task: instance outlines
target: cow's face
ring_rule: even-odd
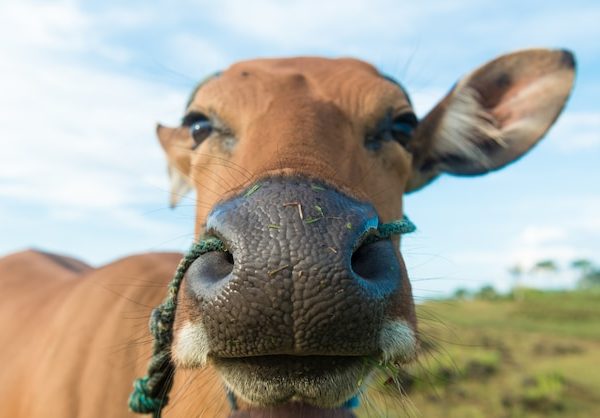
[[[172,204],[191,187],[197,192],[196,236],[215,235],[223,240],[230,252],[205,254],[195,261],[187,274],[179,299],[173,355],[178,366],[195,368],[208,364],[215,366],[231,390],[254,406],[300,401],[321,407],[337,407],[360,390],[361,384],[378,362],[407,362],[415,356],[418,341],[411,289],[397,240],[362,244],[363,233],[374,225],[403,217],[402,194],[421,187],[443,172],[466,175],[479,174],[497,169],[520,157],[539,140],[560,113],[572,85],[574,70],[573,56],[566,51],[529,50],[502,57],[467,75],[427,117],[418,122],[405,90],[365,62],[349,59],[334,60],[311,58],[260,60],[239,63],[205,81],[192,95],[181,128],[158,127],[158,134],[168,157],[173,185]]]

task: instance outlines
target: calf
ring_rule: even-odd
[[[174,417],[205,416],[350,417],[348,400],[359,394],[377,364],[408,362],[415,357],[419,340],[410,284],[399,249],[399,239],[365,240],[365,234],[379,224],[403,218],[402,194],[420,189],[444,172],[459,175],[480,175],[506,166],[533,147],[557,118],[572,88],[575,64],[572,54],[564,50],[525,50],[500,57],[464,77],[428,115],[419,122],[403,87],[365,62],[352,59],[307,58],[256,60],[238,63],[202,82],[191,95],[180,127],[158,126],[157,133],[168,159],[172,188],[172,206],[190,189],[196,190],[196,238],[216,236],[228,250],[202,253],[188,269],[178,295],[171,354],[176,371],[165,415]],[[150,350],[146,327],[151,308],[160,302],[180,256],[175,254],[149,254],[131,257],[94,270],[77,262],[36,252],[13,254],[0,261],[2,288],[0,345],[5,363],[0,378],[0,413],[12,417],[129,417],[126,405],[132,379],[143,372]]]

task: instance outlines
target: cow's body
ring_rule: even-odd
[[[35,251],[25,251],[0,258],[1,291],[0,296],[0,344],[5,361],[0,374],[0,415],[4,417],[135,417],[126,407],[133,379],[145,372],[146,362],[151,352],[151,342],[147,329],[149,313],[164,297],[166,285],[171,278],[181,256],[177,254],[156,253],[129,257],[96,269],[74,264],[73,260]],[[189,411],[208,417],[227,416],[228,412],[223,386],[209,368],[194,374],[183,371],[177,377],[172,394],[172,416],[188,416]]]
[[[249,61],[237,64],[201,85],[190,98],[181,127],[156,129],[169,163],[173,189],[172,204],[193,187],[197,193],[196,238],[210,234],[223,242],[221,249],[197,256],[183,279],[176,303],[176,314],[161,324],[173,324],[165,370],[177,369],[165,414],[171,417],[224,417],[231,414],[224,383],[243,408],[230,416],[297,418],[351,417],[347,402],[362,391],[376,365],[393,368],[414,358],[418,348],[418,332],[410,285],[397,239],[377,239],[378,225],[403,217],[403,194],[423,187],[442,173],[478,175],[502,168],[532,148],[555,121],[570,93],[576,67],[572,53],[562,50],[528,50],[500,57],[464,77],[422,121],[417,120],[406,91],[367,63],[350,59],[333,60],[314,58]],[[19,418],[131,416],[125,407],[134,377],[144,375],[153,344],[147,329],[151,309],[161,301],[181,255],[152,254],[130,257],[95,270],[70,258],[29,251],[0,259],[0,347],[3,365],[0,375],[0,416]],[[156,386],[147,385],[141,391],[156,403]]]

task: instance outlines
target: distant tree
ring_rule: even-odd
[[[539,261],[533,266],[532,271],[532,272],[537,273],[555,273],[559,271],[559,268],[557,264],[554,260],[548,259],[547,260],[543,260]]]
[[[520,264],[516,264],[508,269],[509,274],[515,278],[516,280],[520,279],[524,272],[524,270],[522,266]]]
[[[576,259],[571,262],[571,268],[578,270],[584,275],[585,275],[594,270],[594,265],[590,260],[586,259]]]
[[[475,295],[475,297],[479,299],[486,300],[494,300],[498,299],[499,295],[498,293],[492,285],[484,285]]]
[[[459,288],[457,289],[456,289],[453,295],[454,299],[461,299],[459,300],[466,299],[470,294],[470,293],[467,289],[463,288]]]
[[[600,269],[596,269],[591,271],[587,274],[580,278],[578,282],[578,287],[584,289],[596,288],[596,289],[600,288]]]
[[[596,267],[594,263],[589,260],[585,259],[576,259],[571,262],[571,268],[580,271],[580,277],[577,284],[579,288],[585,289],[594,288],[600,288],[600,268]]]
[[[508,269],[508,273],[513,277],[513,282],[512,289],[511,293],[513,298],[517,300],[521,300],[523,298],[522,285],[521,281],[525,271],[523,267],[519,264],[516,264]]]

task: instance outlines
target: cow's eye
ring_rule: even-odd
[[[204,140],[210,136],[213,130],[213,126],[211,121],[207,120],[203,120],[193,123],[190,127],[190,133],[195,143],[194,148],[200,145]]]
[[[213,123],[209,118],[204,115],[200,113],[190,113],[184,117],[182,124],[183,126],[187,126],[192,137],[194,141],[193,150],[197,147],[213,133],[214,129]]]
[[[406,146],[410,139],[411,139],[418,122],[418,121],[414,113],[408,112],[397,116],[392,120],[389,128],[394,140],[395,140],[402,145]]]
[[[384,142],[395,141],[401,145],[406,146],[412,137],[414,131],[418,123],[418,121],[414,113],[410,112],[408,112],[392,117],[390,113],[379,125],[375,133],[366,138],[365,145],[368,149],[374,150],[378,150]]]

